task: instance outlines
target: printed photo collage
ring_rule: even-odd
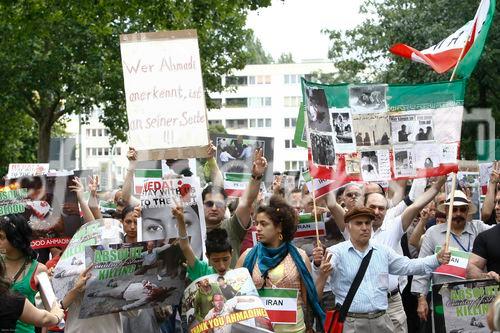
[[[436,121],[442,124],[447,124],[446,118],[452,111],[429,109],[399,112],[389,112],[387,100],[387,85],[362,85],[349,87],[349,107],[343,108],[328,107],[325,90],[317,88],[306,88],[308,130],[313,162],[316,166],[334,168],[338,159],[335,154],[344,154],[346,174],[359,177],[365,181],[381,181],[396,178],[416,176],[418,169],[429,169],[438,167],[442,163],[455,163],[457,155],[456,131],[437,134],[435,129]]]

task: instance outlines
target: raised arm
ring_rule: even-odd
[[[345,210],[338,203],[336,199],[336,194],[333,193],[335,192],[329,192],[326,196],[326,203],[329,210],[336,224],[341,232],[344,232],[345,228],[345,224],[344,220]]]
[[[407,229],[414,219],[425,206],[434,199],[434,198],[439,192],[441,188],[446,182],[446,176],[440,176],[434,184],[426,191],[421,195],[415,198],[415,200],[410,206],[406,208],[402,215],[402,226],[404,231],[408,230]]]
[[[178,226],[179,240],[179,245],[183,253],[189,267],[192,268],[195,266],[196,257],[189,242],[184,216],[183,208],[178,206],[172,209],[172,215],[176,218]]]
[[[487,191],[483,205],[481,209],[481,219],[485,222],[489,221],[491,216],[494,211],[496,190],[497,186],[500,181],[500,161],[495,161],[493,164],[493,169],[487,187]]]
[[[129,161],[129,165],[125,176],[123,185],[122,190],[122,199],[128,204],[130,204],[130,199],[132,195],[134,173],[137,165],[137,153],[135,149],[130,146],[127,154],[127,158]]]
[[[424,208],[420,213],[420,216],[419,221],[410,237],[408,241],[409,244],[413,246],[419,250],[420,248],[420,241],[422,236],[425,232],[425,226],[427,223],[429,219],[429,212],[428,208]]]
[[[96,176],[88,178],[88,183],[90,194],[88,201],[88,205],[94,217],[94,219],[101,219],[102,215],[100,210],[99,203],[97,195],[97,192],[99,188],[99,178],[96,174]]]
[[[223,187],[224,183],[223,182],[223,177],[221,172],[217,164],[215,156],[216,156],[216,148],[212,141],[210,141],[210,143],[207,149],[208,158],[207,159],[206,166],[209,170],[210,179],[213,185],[221,187]]]
[[[94,216],[91,211],[86,201],[85,200],[83,193],[84,193],[84,189],[83,185],[78,177],[73,178],[73,185],[69,186],[70,190],[76,193],[80,208],[81,212],[82,210],[84,222],[86,223],[94,220]]]
[[[403,199],[405,197],[405,193],[407,180],[398,180],[396,181],[393,180],[389,181],[389,189],[392,194],[392,195],[388,200],[390,203],[390,207],[393,207],[399,204]]]
[[[253,202],[255,201],[259,192],[262,178],[263,178],[267,167],[267,161],[263,154],[262,148],[255,150],[254,156],[254,160],[252,170],[252,176],[246,189],[237,207],[235,212],[243,228],[247,229],[250,225],[250,214]]]

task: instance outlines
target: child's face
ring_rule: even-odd
[[[229,270],[231,261],[231,252],[229,251],[225,251],[223,252],[219,252],[213,253],[207,256],[209,260],[209,265],[213,267],[219,275],[223,275]]]

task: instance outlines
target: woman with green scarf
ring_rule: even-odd
[[[303,316],[308,307],[312,309],[317,319],[323,324],[325,314],[320,306],[314,283],[310,273],[311,269],[309,259],[304,251],[297,248],[291,244],[298,224],[297,212],[280,197],[272,196],[268,206],[260,206],[255,217],[258,244],[244,252],[238,261],[236,267],[247,267],[257,288],[271,288],[298,289],[297,312],[297,319],[296,324],[274,324],[274,331],[281,333],[302,332],[311,331],[312,323],[306,323]]]

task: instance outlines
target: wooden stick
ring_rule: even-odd
[[[450,199],[448,211],[447,222],[447,228],[445,242],[444,246],[445,250],[445,252],[449,252],[449,244],[450,240],[451,228],[453,209],[454,199],[456,184],[456,180],[457,176],[456,173],[452,173],[452,189],[450,195]]]
[[[312,178],[312,188],[313,206],[313,213],[315,222],[316,234],[317,246],[320,247],[321,245],[321,243],[319,237],[319,228],[317,216],[316,205],[315,190],[314,177],[310,177]]]
[[[454,77],[455,77],[456,71],[461,60],[463,56],[468,43],[468,41],[471,36],[474,26],[474,24],[472,24],[472,26],[465,41],[465,43],[462,49],[459,57],[452,73],[450,80],[450,82],[453,81]]]

